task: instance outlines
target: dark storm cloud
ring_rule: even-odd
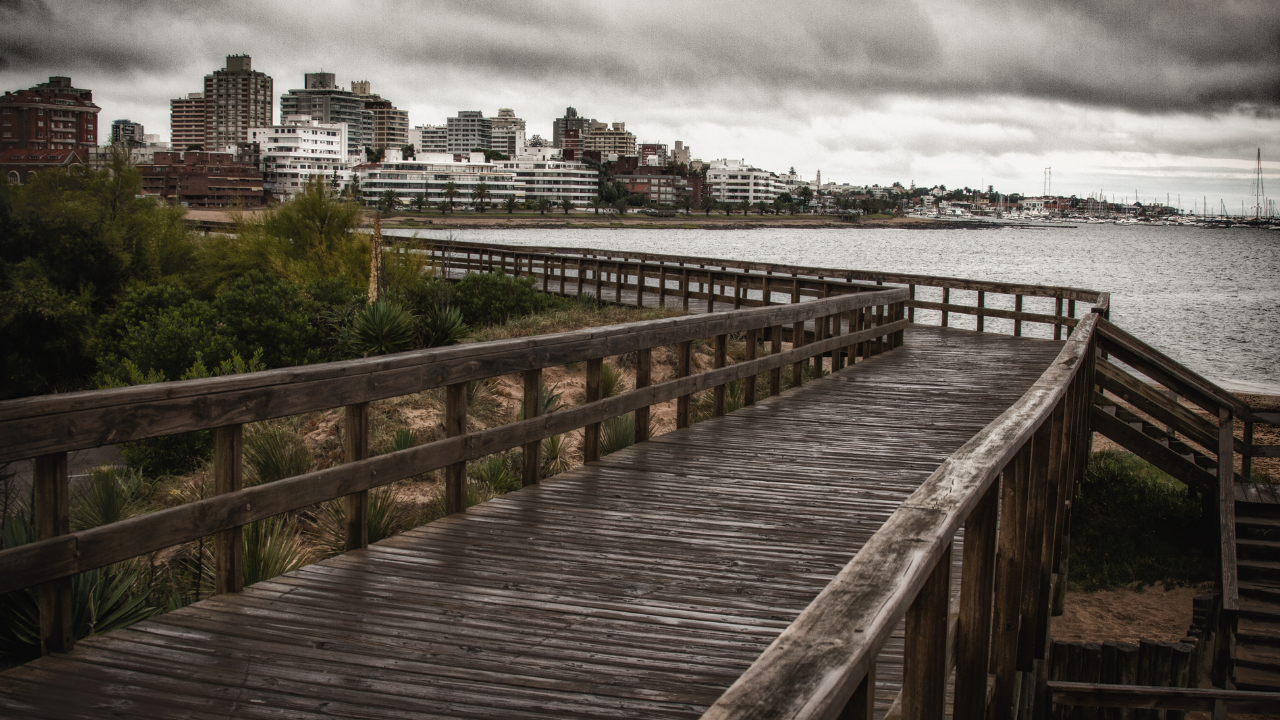
[[[422,86],[424,80],[446,74],[508,84],[523,82],[600,83],[695,96],[738,94],[769,97],[801,92],[860,102],[884,95],[916,95],[934,98],[1005,95],[1148,112],[1248,110],[1272,113],[1280,103],[1280,15],[1267,0],[1231,2],[1096,1],[928,3],[761,2],[640,4],[493,2],[270,3],[208,2],[195,6],[155,2],[82,3],[0,0],[0,58],[7,73],[140,72],[155,74],[208,66],[210,58],[230,52],[250,52],[258,66],[357,68],[388,88]],[[302,78],[277,77],[277,89],[291,87]]]

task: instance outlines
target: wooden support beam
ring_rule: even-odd
[[[220,495],[237,491],[243,487],[243,425],[235,424],[214,429],[214,493]],[[239,592],[243,586],[243,548],[241,527],[235,527],[215,534],[213,551],[214,561],[214,591],[218,594]]]
[[[943,720],[947,679],[947,646],[948,610],[950,591],[951,547],[948,546],[907,612],[903,660],[903,717],[915,720]]]
[[[68,534],[70,530],[67,452],[59,452],[35,457],[33,465],[32,511],[37,541]],[[38,588],[38,607],[41,656],[70,652],[74,642],[74,619],[71,595],[72,577],[66,577],[41,584]]]
[[[467,421],[467,409],[466,405],[467,383],[459,382],[446,386],[445,427],[446,437],[457,437],[465,434]],[[465,511],[465,497],[466,463],[464,461],[449,465],[445,471],[445,509],[447,515]]]
[[[1046,516],[1048,505],[1048,473],[1051,445],[1052,423],[1047,418],[1036,431],[1033,440],[1026,526],[1023,558],[1024,562],[1021,610],[1022,621],[1019,633],[1017,664],[1018,671],[1028,673],[1034,671],[1034,665],[1040,614],[1047,611],[1047,603],[1043,610],[1039,607],[1042,558]]]
[[[980,312],[976,314],[976,328],[978,332],[985,332],[985,316]],[[978,291],[977,296],[977,307],[980,309],[985,308],[985,291]]]
[[[944,286],[942,289],[942,303],[944,306],[950,304],[950,288]],[[949,327],[949,311],[944,308],[941,312],[941,327]]]
[[[756,359],[757,355],[757,346],[760,330],[752,329],[745,332],[745,359],[748,361]],[[744,390],[744,406],[750,406],[755,404],[757,387],[757,376],[754,375],[744,380],[745,385]]]
[[[872,663],[850,699],[843,709],[837,720],[873,720],[875,707],[875,682],[876,668],[874,663]]]
[[[658,280],[659,284],[658,293],[658,307],[665,308],[666,304],[665,299],[667,292],[667,268],[665,262],[660,262],[659,267],[659,273]]]
[[[991,628],[993,609],[1000,482],[994,482],[966,521],[963,552],[959,617],[957,631],[957,655],[954,698],[954,717],[986,718],[988,668],[990,663]]]
[[[781,343],[782,327],[779,325],[775,325],[769,328],[770,340],[770,354],[779,354],[781,351]],[[780,394],[781,367],[770,370],[770,394],[774,396]]]
[[[636,308],[644,308],[645,272],[645,264],[642,262],[636,264]]]
[[[1023,540],[1025,529],[1029,467],[1032,443],[1028,441],[1004,471],[1002,477],[1001,506],[1005,509],[1001,514],[999,531],[992,647],[992,669],[996,677],[988,716],[992,720],[1013,720],[1015,693],[1018,681],[1017,662],[1017,648],[1021,619],[1020,615],[1025,547]]]
[[[1062,317],[1063,303],[1063,298],[1060,296],[1055,299],[1055,317]],[[1054,322],[1054,340],[1062,340],[1062,331],[1063,325],[1059,322]]]
[[[678,344],[677,351],[677,367],[676,378],[689,377],[692,367],[692,341],[683,341]],[[690,395],[681,395],[677,399],[676,424],[677,428],[690,427]]]
[[[600,400],[602,396],[602,375],[603,357],[586,361],[585,390],[585,402],[590,403]],[[600,441],[601,423],[597,422],[586,426],[584,430],[584,463],[598,461],[600,457]]]
[[[542,368],[526,370],[523,374],[523,390],[524,420],[541,417],[542,403]],[[536,484],[540,481],[541,465],[540,451],[542,442],[533,441],[522,445],[522,486],[525,487]]]
[[[353,463],[370,457],[368,403],[358,403],[344,407],[344,463]],[[344,497],[342,501],[344,509],[344,550],[350,551],[366,547],[368,542],[367,518],[368,512],[368,490],[363,490]]]
[[[792,343],[793,349],[800,347],[806,344],[805,337],[805,323],[801,321],[793,323],[792,330]],[[793,387],[800,387],[803,383],[803,376],[804,360],[797,360],[792,367],[792,383]]]
[[[637,363],[635,385],[636,390],[647,387],[651,384],[652,364],[652,349],[644,348],[637,351]],[[634,439],[637,444],[649,440],[649,430],[651,410],[650,405],[635,409],[635,434]]]
[[[727,351],[728,335],[722,334],[716,336],[714,354],[714,367],[718,369],[727,366]],[[713,416],[718,417],[725,415],[725,399],[726,385],[718,384],[713,389]]]
[[[680,285],[682,301],[682,308],[685,313],[689,312],[690,285],[690,278],[688,268],[682,268],[681,273]]]

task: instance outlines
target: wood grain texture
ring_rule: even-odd
[[[233,425],[214,430],[214,492],[219,495],[235,492],[243,489],[243,425]],[[243,586],[243,547],[241,527],[237,526],[221,531],[214,536],[214,580],[215,592],[219,594],[239,592]]]
[[[105,697],[120,714],[136,717],[312,717],[329,716],[519,718],[698,718],[835,578],[897,510],[932,525],[946,499],[935,488],[906,502],[953,453],[1021,398],[1059,354],[1060,344],[955,330],[908,328],[904,347],[754,405],[651,440],[358,551],[79,644],[72,655],[41,660],[0,674],[0,714],[59,716],[91,715]],[[881,714],[901,683],[901,623],[888,618],[876,662]],[[413,449],[451,462],[467,451],[424,446]],[[920,561],[929,555],[922,537],[897,548]],[[378,475],[391,471],[393,455],[379,456]],[[842,708],[857,689],[854,682],[842,699]]]

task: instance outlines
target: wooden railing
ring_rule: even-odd
[[[573,288],[604,301],[622,303],[626,292],[631,303],[643,307],[647,297],[662,305],[677,304],[688,311],[690,300],[708,303],[708,307],[753,307],[883,289],[886,283],[907,289],[907,320],[916,322],[917,310],[936,313],[940,326],[951,326],[953,315],[973,316],[972,329],[991,332],[987,318],[1008,320],[1010,334],[1022,336],[1024,322],[1051,327],[1053,339],[1060,339],[1079,322],[1077,302],[1091,303],[1090,311],[1109,313],[1109,293],[1070,287],[996,282],[900,273],[889,273],[583,248],[513,246],[415,238],[397,238],[428,251],[433,262],[450,273],[502,271],[512,275],[532,275],[544,292],[574,295]],[[1031,312],[1023,308],[1029,298],[1052,304],[1051,312]],[[973,304],[964,304],[954,293],[970,293]]]
[[[73,575],[213,534],[217,592],[234,592],[240,588],[240,529],[246,524],[341,497],[347,504],[346,549],[365,546],[364,509],[369,489],[436,469],[445,469],[445,503],[448,513],[464,511],[465,462],[513,448],[524,448],[524,484],[538,483],[540,440],[584,427],[583,461],[599,460],[601,422],[635,411],[638,442],[646,439],[650,405],[676,400],[678,428],[689,425],[691,394],[713,389],[713,415],[725,413],[724,385],[744,380],[746,405],[755,402],[757,375],[770,372],[770,393],[778,393],[781,369],[791,365],[796,385],[804,380],[799,366],[808,360],[833,371],[902,344],[908,293],[902,289],[885,289],[809,302],[686,316],[527,338],[481,343],[224,377],[28,398],[0,403],[0,462],[34,457],[35,542],[0,551],[0,593],[39,585],[42,651],[63,651],[71,646],[69,591]],[[95,528],[69,532],[67,451],[198,430],[213,430],[216,496]],[[249,488],[242,484],[242,436],[245,423],[344,406],[345,464]],[[446,439],[371,458],[368,445],[368,403],[444,387]],[[527,419],[483,430],[467,431],[466,383],[512,373],[523,375]],[[538,417],[543,367],[585,363],[586,403]],[[601,398],[601,369],[604,358],[631,353],[637,354],[637,388],[612,397]],[[659,346],[676,346],[678,369],[676,378],[650,385],[651,351]],[[702,338],[715,338],[714,368],[698,373],[692,364],[692,343]],[[746,360],[728,365],[725,349],[731,334],[746,336]],[[794,348],[781,350],[782,328],[800,332]],[[769,339],[770,353],[757,358],[757,340]],[[812,343],[804,340],[806,323],[814,328]]]
[[[1256,410],[1235,395],[1180,364],[1110,322],[1102,321],[1098,328],[1100,349],[1151,380],[1155,385],[1145,383],[1116,364],[1103,360],[1098,363],[1099,404],[1092,408],[1093,421],[1102,433],[1215,502],[1219,535],[1216,582],[1220,596],[1219,627],[1212,673],[1214,683],[1223,688],[1234,674],[1233,642],[1239,618],[1239,581],[1236,552],[1235,481],[1249,479],[1253,457],[1280,457],[1280,447],[1254,445],[1252,432],[1256,423],[1280,424],[1280,413]],[[1206,471],[1168,449],[1168,437],[1163,447],[1100,408],[1108,393],[1168,428],[1174,435],[1193,443],[1215,458],[1217,466]],[[1180,404],[1175,398],[1182,397],[1207,413],[1212,420],[1207,420]],[[1243,440],[1234,437],[1235,420],[1243,421]],[[1241,473],[1236,474],[1234,454],[1241,454]]]
[[[876,659],[896,626],[905,618],[904,675],[898,703],[903,718],[943,717],[947,681],[954,665],[954,717],[1008,719],[1036,693],[1020,693],[1024,686],[1034,687],[1035,670],[1047,651],[1051,590],[1063,558],[1062,537],[1069,518],[1067,501],[1083,472],[1090,444],[1089,409],[1100,315],[1091,313],[1080,321],[1053,364],[1020,400],[953,454],[906,500],[821,593],[702,717],[710,720],[754,718],[872,718]],[[964,527],[961,589],[955,621],[948,622],[953,540]]]

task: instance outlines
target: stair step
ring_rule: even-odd
[[[1280,528],[1280,518],[1274,517],[1244,516],[1236,515],[1236,522],[1237,526],[1243,526],[1259,528],[1273,529]]]
[[[1244,645],[1252,647],[1271,647],[1280,649],[1280,623],[1250,618],[1242,616],[1238,621],[1237,640],[1237,645]]]
[[[1280,672],[1248,667],[1238,666],[1236,670],[1235,689],[1244,690],[1274,692],[1280,689]]]
[[[1237,642],[1236,651],[1236,660],[1237,666],[1276,671],[1280,671],[1280,647],[1245,645]]]
[[[1256,579],[1273,580],[1280,580],[1280,562],[1261,560],[1248,560],[1240,559],[1237,563],[1240,578],[1252,580]]]
[[[1280,628],[1280,604],[1255,597],[1246,596],[1242,590],[1240,600],[1240,613],[1242,618],[1247,618],[1254,622],[1272,624]]]
[[[1280,605],[1280,586],[1263,583],[1245,582],[1240,582],[1238,586],[1241,598],[1251,598],[1271,604]]]
[[[1266,561],[1280,561],[1280,541],[1239,538],[1236,543],[1238,557],[1244,559]]]

